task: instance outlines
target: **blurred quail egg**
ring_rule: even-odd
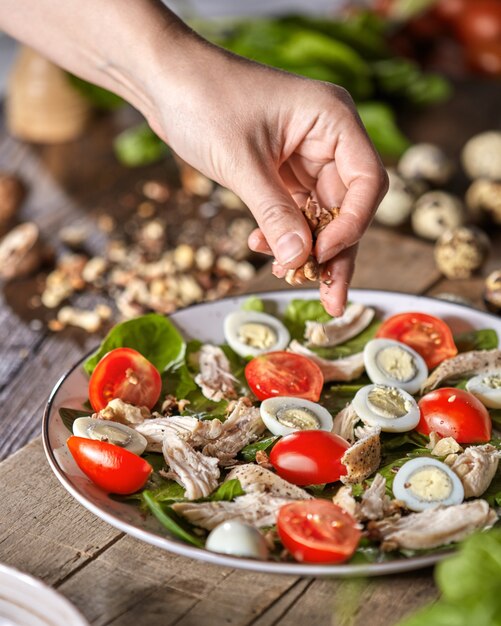
[[[373,339],[366,344],[364,351],[364,362],[366,371],[371,381],[376,384],[397,387],[412,394],[417,392],[428,376],[428,369],[422,357],[410,347],[398,341],[387,339]]]
[[[472,182],[465,195],[465,200],[470,213],[477,222],[480,221],[483,216],[487,215],[496,224],[501,224],[501,182],[487,179],[478,179]]]
[[[73,433],[75,436],[107,442],[124,448],[135,454],[141,455],[147,447],[147,441],[145,437],[128,426],[123,424],[106,420],[95,419],[90,417],[79,417],[73,423]]]
[[[364,422],[372,426],[379,426],[383,432],[406,432],[416,427],[420,419],[420,412],[416,400],[408,393],[402,389],[392,386],[373,384],[364,387],[357,392],[352,402],[353,409]]]
[[[489,255],[490,243],[486,233],[475,227],[461,227],[444,232],[435,244],[434,253],[436,263],[439,270],[449,279],[462,279],[471,277],[484,263]]]
[[[232,349],[242,357],[250,356],[254,357],[267,352],[284,350],[290,342],[290,334],[284,325],[276,318],[265,313],[253,311],[235,311],[227,316],[224,321],[224,333],[226,340]]]
[[[265,540],[263,536],[257,529],[250,525],[236,520],[230,520],[220,524],[213,529],[208,536],[205,546],[208,550],[215,552],[234,556],[266,560],[268,557],[268,548]]]
[[[445,231],[462,225],[464,221],[464,209],[460,199],[451,194],[440,191],[432,191],[424,194],[417,200],[411,217],[412,227],[416,235],[434,241]]]
[[[461,155],[463,166],[469,177],[473,179],[478,178],[501,179],[501,131],[488,131],[476,135],[469,140],[463,148]]]
[[[400,174],[406,178],[411,179],[425,180],[436,185],[441,185],[447,182],[450,178],[453,170],[453,166],[451,160],[445,154],[441,148],[436,145],[427,143],[420,143],[412,146],[403,154],[398,164],[398,170]]]
[[[487,408],[501,408],[501,370],[481,374],[472,378],[467,382],[466,389],[480,400]]]
[[[412,187],[400,176],[391,168],[387,169],[389,180],[389,188],[387,193],[381,202],[375,216],[376,221],[387,226],[397,226],[405,223],[411,214],[412,208],[416,195]]]
[[[276,396],[265,400],[261,403],[260,410],[261,417],[267,428],[275,435],[284,436],[299,430],[325,430],[331,432],[333,425],[333,420],[331,414],[322,406],[317,403],[308,400],[295,397]]]
[[[436,459],[425,457],[411,459],[398,470],[393,482],[393,493],[396,499],[401,501],[410,509],[414,511],[421,511],[442,505],[447,506],[460,504],[464,498],[464,489],[460,479],[446,464]]]
[[[483,294],[485,303],[489,310],[495,313],[501,313],[501,270],[497,269],[489,274],[485,281],[484,292]]]

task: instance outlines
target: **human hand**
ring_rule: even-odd
[[[156,90],[157,114],[150,122],[180,156],[211,178],[234,191],[251,210],[259,226],[249,237],[250,249],[275,256],[274,273],[282,278],[288,269],[300,267],[312,252],[325,269],[319,293],[327,310],[335,316],[342,312],[354,266],[357,243],[368,226],[387,186],[386,173],[362,125],[350,96],[340,87],[292,75],[233,56],[196,39],[192,44],[197,76],[183,74],[177,77],[174,86],[171,77],[165,89]],[[311,232],[299,208],[312,194],[323,207],[341,206],[339,216],[320,233],[313,251]]]

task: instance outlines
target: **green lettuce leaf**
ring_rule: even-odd
[[[301,341],[303,340],[306,321],[315,321],[325,323],[333,318],[325,310],[320,300],[292,299],[288,305],[283,315],[283,322],[288,329],[292,338]]]
[[[101,358],[107,353],[115,348],[124,347],[134,348],[146,358],[161,372],[179,362],[183,358],[185,350],[185,343],[181,335],[169,319],[161,315],[152,313],[120,323],[113,328],[102,342],[99,348],[84,364],[85,371],[90,375]]]
[[[468,331],[454,336],[454,340],[459,352],[466,352],[476,350],[490,350],[498,348],[499,342],[497,332],[492,329],[479,329],[481,330]]]

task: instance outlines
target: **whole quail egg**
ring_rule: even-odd
[[[450,178],[453,170],[453,166],[451,160],[446,155],[441,148],[436,145],[428,143],[420,143],[412,146],[403,154],[398,164],[398,171],[404,178],[423,180],[439,185],[446,183]]]
[[[459,279],[471,277],[483,264],[487,258],[490,246],[489,240],[485,233],[476,227],[461,227],[444,232],[436,242],[434,253],[436,263],[439,270],[449,279]]]
[[[411,213],[416,194],[412,186],[400,176],[397,173],[394,169],[390,168],[387,170],[389,179],[389,187],[387,193],[381,202],[375,216],[376,221],[387,226],[397,226],[406,222]]]
[[[254,357],[267,352],[284,350],[290,342],[290,335],[286,327],[276,318],[266,313],[254,311],[234,311],[224,319],[224,337],[232,349],[242,357]]]
[[[268,548],[265,540],[263,536],[257,529],[250,525],[236,520],[229,520],[218,525],[211,531],[207,538],[205,546],[209,551],[235,556],[256,559],[266,560],[268,557]]]
[[[464,499],[464,489],[460,479],[446,464],[436,459],[425,457],[419,457],[406,462],[398,471],[393,482],[393,493],[396,499],[402,501],[410,510],[421,511],[442,505],[447,506],[460,504]]]
[[[415,350],[400,342],[393,340],[380,338],[369,341],[364,348],[364,362],[367,374],[372,382],[376,384],[399,388],[412,394],[417,392],[428,376],[428,369],[424,360]]]
[[[401,388],[384,385],[373,384],[364,387],[357,392],[352,402],[352,407],[360,418],[367,424],[380,427],[383,432],[404,432],[414,429],[420,421],[420,413],[416,400],[408,393]]]
[[[330,413],[322,406],[317,403],[308,400],[295,397],[277,396],[266,399],[261,403],[260,410],[261,417],[267,428],[275,435],[284,436],[299,430],[325,430],[331,432],[333,425],[333,419]]]
[[[484,293],[484,298],[487,308],[494,313],[501,313],[501,270],[498,269],[490,273],[485,280]]]
[[[464,209],[461,200],[454,195],[440,191],[432,191],[424,194],[416,201],[411,219],[412,227],[416,235],[434,241],[445,231],[462,225],[464,221]]]
[[[90,417],[81,417],[76,419],[73,423],[72,429],[75,436],[102,441],[116,445],[126,449],[135,454],[141,455],[147,447],[147,441],[145,437],[128,426],[123,424],[106,420],[95,419]]]
[[[501,179],[501,131],[488,131],[476,135],[469,140],[463,148],[461,155],[462,163],[465,171],[471,179],[486,178],[494,180]]]
[[[467,381],[466,389],[480,400],[487,408],[501,408],[501,370],[491,372],[478,375]]]
[[[494,223],[501,224],[501,182],[484,179],[477,179],[471,184],[466,193],[465,197],[466,203],[471,213],[475,216],[488,215]]]

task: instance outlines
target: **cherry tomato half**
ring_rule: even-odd
[[[124,495],[136,492],[143,487],[153,470],[150,464],[142,458],[131,452],[116,445],[96,440],[72,436],[67,441],[68,447],[78,466],[87,477],[98,486],[107,492]]]
[[[261,355],[251,360],[245,368],[245,377],[251,389],[260,401],[275,396],[292,396],[306,399],[317,402],[320,397],[324,381],[323,375],[319,367],[311,360],[305,356],[284,351],[277,351]]]
[[[342,563],[351,557],[357,547],[361,537],[361,532],[355,519],[341,508],[328,500],[312,499],[313,500],[296,501],[281,507],[277,517],[277,526],[280,539],[285,547],[297,561],[308,563]]]
[[[99,361],[91,376],[89,383],[89,399],[94,410],[99,411],[105,408],[110,400],[117,398],[137,406],[145,406],[151,409],[156,403],[161,393],[162,383],[160,374],[153,364],[135,350],[123,347],[112,350]]]
[[[445,322],[438,318],[424,313],[409,312],[392,316],[383,322],[375,335],[379,338],[385,338],[397,340],[416,350],[424,359],[429,369],[432,369],[447,358],[454,357],[458,353],[451,331]]]
[[[459,15],[456,18],[454,24],[455,30],[459,39],[468,46],[474,46],[480,42],[491,41],[495,42],[501,40],[501,2],[498,0],[474,0],[476,1],[466,3]]]
[[[281,477],[294,484],[301,485],[310,485],[334,482],[347,473],[346,467],[341,463],[341,459],[349,445],[345,439],[333,433],[320,430],[312,430],[308,431],[298,431],[284,437],[275,444],[270,453],[269,459],[274,468]]]
[[[458,443],[485,443],[491,439],[492,423],[488,411],[477,398],[467,391],[454,388],[440,388],[425,395],[419,402],[421,417],[416,430],[421,433],[427,435],[433,431],[444,437],[452,436]]]

